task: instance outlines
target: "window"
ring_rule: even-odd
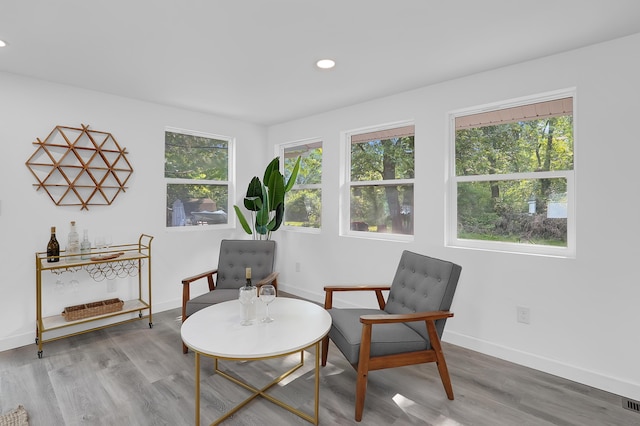
[[[229,198],[229,180],[231,165],[231,142],[229,138],[182,130],[168,129],[165,132],[165,176],[167,192],[166,203],[166,227],[177,227],[228,224]]]
[[[347,183],[349,206],[348,219],[345,224],[351,234],[380,233],[402,235],[413,235],[414,207],[414,124],[403,123],[392,127],[383,127],[348,133],[346,138],[348,147]]]
[[[285,214],[284,225],[290,227],[316,229],[320,228],[321,224],[322,190],[321,191],[322,177],[322,141],[316,140],[309,140],[280,146],[281,158],[284,158],[284,175],[287,182],[295,165],[297,158],[301,157],[300,167],[295,184],[286,195],[285,204]]]
[[[448,239],[451,245],[539,254],[572,256],[574,252],[574,128],[572,91],[558,94],[484,110],[452,114],[454,156],[450,163],[451,176]]]

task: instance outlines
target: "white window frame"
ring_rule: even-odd
[[[576,179],[578,158],[577,151],[577,96],[575,88],[561,90],[463,109],[448,112],[448,131],[446,167],[447,173],[445,208],[445,246],[450,247],[491,251],[565,258],[576,258]],[[543,172],[536,172],[482,176],[456,176],[455,151],[455,141],[456,137],[455,124],[456,117],[470,115],[488,111],[504,109],[553,100],[570,97],[573,101],[573,169]],[[497,180],[523,180],[532,179],[537,180],[546,178],[559,178],[566,179],[567,185],[567,247],[561,247],[492,241],[459,239],[457,235],[457,191],[458,183],[463,182]]]
[[[318,144],[324,145],[322,138],[316,137],[318,138],[309,138],[280,144],[276,146],[276,153],[281,159],[281,170],[284,175],[284,170],[285,150],[288,148],[312,144]],[[319,234],[322,229],[322,217],[321,215],[320,227],[316,228],[299,226],[288,226],[284,224],[284,219],[283,221],[282,230],[305,233]],[[323,189],[322,178],[320,184],[312,184],[300,185],[294,184],[293,189],[301,190],[306,189],[320,189],[322,195]],[[324,198],[321,194],[321,210],[323,210],[324,202]],[[324,163],[324,149],[323,151],[323,165]],[[323,170],[324,172],[324,166],[322,166]]]
[[[351,221],[350,215],[351,211],[351,188],[354,186],[370,186],[372,185],[383,186],[385,181],[363,181],[351,182],[351,138],[355,135],[380,131],[408,126],[415,126],[415,122],[411,120],[402,121],[361,128],[353,129],[341,132],[341,150],[343,154],[341,158],[340,164],[342,172],[341,175],[340,187],[342,188],[339,207],[340,211],[340,217],[339,232],[340,236],[360,238],[376,240],[399,241],[410,242],[414,240],[415,234],[415,228],[416,208],[415,195],[417,192],[415,174],[413,179],[399,179],[387,182],[393,185],[399,185],[412,184],[414,195],[413,205],[414,223],[414,229],[413,234],[380,233],[365,231],[360,231],[352,230],[350,225]],[[414,163],[416,154],[415,133],[414,134]]]
[[[165,127],[163,135],[168,132],[227,141],[228,147],[228,171],[227,180],[222,181],[218,180],[200,180],[164,177],[164,186],[165,198],[167,194],[167,188],[169,184],[202,184],[227,185],[228,199],[226,208],[227,214],[227,224],[212,224],[193,226],[168,226],[164,226],[167,231],[174,232],[190,232],[217,229],[236,229],[236,218],[235,211],[233,207],[236,192],[235,187],[236,176],[235,171],[235,160],[236,140],[234,137],[173,127]],[[163,160],[166,161],[165,151],[163,147]]]

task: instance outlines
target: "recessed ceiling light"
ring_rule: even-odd
[[[0,40],[0,47],[4,47],[6,46],[6,42],[5,42],[2,40]]]
[[[316,62],[316,66],[321,69],[330,69],[334,67],[335,65],[335,61],[330,59],[321,59]]]

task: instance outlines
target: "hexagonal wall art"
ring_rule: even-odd
[[[113,136],[108,132],[89,130],[89,126],[82,124],[80,128],[56,126],[43,142],[39,137],[33,144],[38,147],[25,164],[36,179],[36,190],[44,189],[55,204],[59,206],[81,206],[81,210],[88,209],[88,205],[111,205],[118,194],[127,190],[126,183],[134,171],[126,156],[126,149],[121,148]]]

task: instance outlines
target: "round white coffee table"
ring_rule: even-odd
[[[200,355],[215,358],[215,372],[254,393],[212,424],[216,425],[232,415],[256,397],[261,396],[294,413],[313,424],[318,424],[319,396],[320,342],[329,331],[331,324],[331,318],[324,308],[313,303],[297,299],[278,297],[269,306],[269,314],[275,320],[269,324],[260,322],[261,314],[253,325],[247,326],[240,325],[240,303],[236,300],[220,303],[201,310],[190,316],[182,325],[181,331],[182,341],[195,352],[195,376],[196,384],[195,409],[196,425],[200,424]],[[268,389],[304,365],[304,351],[314,346],[316,355],[315,372],[315,410],[313,416],[296,409],[266,393]],[[265,386],[259,389],[225,372],[218,369],[218,360],[244,361],[249,360],[262,360],[290,355],[300,352],[300,362]],[[257,311],[264,313],[264,308]]]

